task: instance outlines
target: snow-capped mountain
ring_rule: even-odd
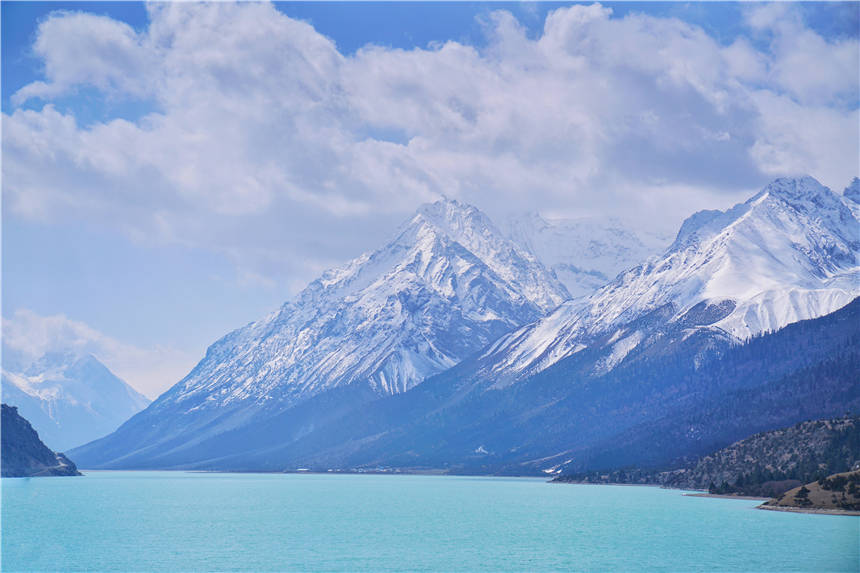
[[[28,419],[46,444],[55,450],[64,451],[108,434],[133,415],[146,407],[150,401],[116,376],[92,355],[69,352],[55,352],[46,354],[17,372],[2,370],[3,401],[18,408],[23,416]]]
[[[483,375],[505,384],[539,371],[598,342],[605,346],[603,358],[597,362],[597,370],[610,370],[636,348],[664,334],[651,328],[629,326],[636,320],[660,309],[664,314],[655,325],[672,324],[688,333],[703,329],[737,341],[802,320],[822,316],[843,307],[860,294],[860,223],[845,200],[809,176],[777,179],[752,198],[726,211],[701,211],[686,220],[667,252],[627,271],[589,297],[569,301],[547,316],[501,338],[483,354]]]
[[[545,218],[535,212],[512,217],[506,221],[505,232],[514,241],[535,255],[566,287],[573,298],[590,294],[607,283],[619,273],[663,251],[671,243],[671,237],[665,237],[655,233],[634,232],[629,224],[615,218],[584,217],[573,219]]]
[[[152,405],[155,409],[174,404],[187,412],[247,404],[285,408],[322,391],[364,381],[380,394],[400,393],[454,364],[510,330],[544,315],[569,297],[564,287],[530,254],[502,236],[490,220],[476,208],[449,199],[423,206],[399,231],[393,241],[377,251],[363,255],[340,268],[327,271],[292,300],[262,320],[232,332],[211,346],[192,372]]]
[[[860,178],[855,177],[843,193],[847,203],[856,217],[860,219]]]

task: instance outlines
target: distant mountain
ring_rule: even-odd
[[[2,370],[2,389],[4,401],[18,407],[22,415],[29,419],[49,447],[64,451],[108,434],[133,415],[147,406],[150,401],[116,376],[91,354],[79,355],[73,352],[48,353],[30,364],[17,364],[19,371]]]
[[[191,373],[113,435],[88,449],[81,459],[89,465],[120,451],[127,455],[167,455],[181,457],[179,451],[206,438],[287,412],[294,421],[315,404],[326,403],[325,411],[307,419],[312,428],[343,406],[407,391],[431,376],[447,369],[510,330],[544,315],[569,297],[567,291],[533,255],[502,235],[492,222],[476,208],[450,199],[422,206],[386,246],[322,275],[292,300],[267,317],[235,331],[213,344]]]
[[[802,320],[822,316],[844,306],[860,293],[860,223],[844,199],[810,177],[776,179],[748,201],[725,211],[700,211],[686,220],[667,252],[629,270],[587,298],[570,300],[546,317],[507,334],[482,354],[480,376],[501,386],[525,378],[587,348],[600,353],[594,371],[608,371],[623,361],[631,352],[660,342],[669,324],[684,338],[699,330],[734,342]],[[642,322],[646,316],[660,314],[658,320]]]
[[[562,282],[573,297],[589,295],[607,283],[621,272],[630,268],[663,251],[671,243],[671,237],[633,231],[630,225],[613,218],[586,217],[574,219],[545,218],[537,213],[531,213],[521,216],[511,217],[506,222],[505,231],[510,238],[534,254]]]
[[[2,442],[0,446],[2,477],[72,476],[81,475],[77,470],[75,464],[62,454],[54,452],[44,445],[37,434],[28,421],[19,415],[17,408],[11,407],[4,403],[0,407],[2,411],[2,428],[0,428],[0,438]]]

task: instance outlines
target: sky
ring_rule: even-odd
[[[747,198],[776,176],[808,173],[840,192],[858,172],[859,4],[607,3],[126,3],[2,2],[2,315],[5,347],[33,356],[56,349],[87,350],[146,395],[155,397],[187,373],[216,338],[277,308],[323,271],[381,245],[420,204],[446,196],[472,203],[496,218],[533,210],[552,217],[613,216],[626,220],[634,230],[673,233],[694,210],[728,207]]]

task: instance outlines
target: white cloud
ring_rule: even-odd
[[[512,15],[499,11],[485,21],[488,45],[479,48],[455,42],[408,50],[368,46],[347,57],[308,24],[288,18],[269,4],[150,3],[150,26],[140,33],[104,17],[60,12],[41,23],[34,50],[45,62],[45,80],[21,89],[15,99],[51,98],[91,86],[113,97],[148,101],[155,111],[135,122],[118,119],[86,126],[48,104],[37,111],[18,109],[3,117],[4,189],[12,214],[49,220],[72,217],[115,226],[138,240],[177,243],[213,249],[231,255],[248,281],[287,276],[291,285],[312,277],[323,262],[339,261],[379,242],[396,219],[442,193],[471,201],[491,212],[528,208],[555,212],[600,211],[671,229],[684,214],[679,208],[708,208],[719,197],[733,200],[781,172],[808,171],[833,187],[844,185],[857,170],[858,41],[831,42],[806,27],[791,6],[750,8],[747,20],[754,34],[769,34],[770,48],[762,52],[742,38],[724,47],[700,28],[676,19],[634,15],[617,19],[602,5],[562,7],[549,15],[538,38],[530,38]]]
[[[13,103],[20,103],[34,97],[48,98],[59,95],[83,85],[91,85],[104,91],[140,95],[147,95],[153,87],[146,82],[151,76],[145,71],[156,63],[156,55],[142,44],[142,39],[126,24],[106,17],[83,13],[71,13],[57,12],[41,23],[33,49],[34,54],[43,60],[46,80],[32,83],[19,90],[12,98]]]
[[[806,27],[798,10],[786,3],[752,4],[746,10],[746,22],[759,33],[768,35],[770,39],[770,78],[775,86],[782,89],[799,102],[818,105],[834,103],[842,103],[856,109],[858,97],[858,60],[860,47],[856,38],[829,41]]]
[[[199,357],[192,357],[173,349],[159,347],[141,348],[125,344],[103,334],[84,323],[70,319],[64,315],[42,316],[26,309],[19,309],[10,318],[2,318],[3,367],[14,371],[22,369],[47,353],[71,352],[77,354],[92,354],[118,376],[142,393],[151,398],[156,397],[187,374]]]

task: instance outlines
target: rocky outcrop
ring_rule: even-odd
[[[69,476],[76,476],[81,475],[74,463],[61,453],[55,453],[42,443],[37,433],[32,427],[29,422],[18,414],[17,408],[2,403],[2,444],[0,444],[0,467],[3,477]]]

